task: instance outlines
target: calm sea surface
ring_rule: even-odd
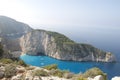
[[[108,74],[108,76],[109,80],[113,77],[116,76],[120,76],[120,64],[119,62],[115,63],[107,63],[93,62],[81,62],[67,61],[56,60],[56,59],[46,56],[36,56],[22,55],[20,58],[26,62],[24,63],[30,64],[28,65],[39,66],[43,66],[51,64],[57,64],[60,69],[64,70],[68,70],[74,73],[80,73],[84,72],[88,69],[93,67],[97,67],[101,69],[103,71]]]

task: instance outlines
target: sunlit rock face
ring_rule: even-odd
[[[110,80],[120,80],[120,76],[115,76],[117,77],[114,77]]]
[[[50,56],[57,59],[64,60],[82,61],[98,61],[107,62],[111,62],[115,61],[115,59],[114,55],[111,54],[113,53],[103,51],[92,46],[87,44],[80,44],[75,42],[71,40],[65,36],[61,34],[54,32],[47,31],[41,30],[35,30],[33,31],[28,33],[20,38],[20,46],[23,54],[24,53],[31,55],[37,55],[42,54]]]

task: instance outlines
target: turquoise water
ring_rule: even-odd
[[[35,56],[23,55],[19,58],[25,61],[25,63],[30,64],[28,65],[39,66],[43,66],[51,64],[58,64],[58,67],[63,70],[68,70],[74,73],[79,73],[84,72],[90,68],[94,67],[98,67],[99,68],[103,71],[108,74],[108,76],[109,80],[113,77],[116,76],[120,76],[120,68],[119,70],[120,66],[120,63],[107,63],[93,62],[82,62],[68,61],[63,61],[59,60],[46,56]]]

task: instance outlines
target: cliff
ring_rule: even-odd
[[[83,44],[77,43],[69,39],[69,38],[62,34],[56,33],[58,32],[53,32],[42,30],[34,30],[28,25],[17,21],[8,17],[2,16],[0,16],[0,43],[2,44],[5,51],[12,54],[14,57],[18,57],[22,54],[21,53],[25,54],[34,55],[40,55],[40,54],[49,56],[57,59],[64,60],[82,61],[98,61],[107,62],[111,62],[115,61],[115,58],[113,54],[112,53],[103,51],[92,46],[88,44]]]
[[[111,62],[115,61],[115,58],[113,54],[112,53],[103,51],[88,44],[83,44],[77,43],[71,40],[65,36],[56,32],[52,32],[43,30],[35,30],[33,31],[28,33],[20,38],[20,46],[23,54],[34,55],[38,55],[43,54],[57,59],[64,60],[82,61],[98,61],[107,62]]]
[[[8,52],[9,53],[11,53],[9,55],[12,55],[18,57],[20,56],[21,50],[19,43],[19,39],[17,38],[19,38],[27,33],[32,31],[33,29],[28,25],[24,23],[20,22],[17,21],[11,18],[4,16],[0,16],[0,42],[3,46],[4,52],[5,50],[4,56],[8,56]],[[7,54],[5,54],[6,52]]]

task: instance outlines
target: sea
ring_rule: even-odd
[[[96,62],[83,62],[69,61],[58,60],[47,56],[42,56],[44,55],[40,56],[33,56],[27,55],[24,55],[20,56],[20,60],[21,58],[26,63],[33,66],[37,66],[40,67],[52,64],[57,64],[59,69],[64,70],[69,70],[69,71],[77,74],[78,73],[83,73],[89,69],[94,67],[98,67],[99,68],[105,73],[107,73],[108,79],[111,80],[112,77],[116,76],[120,76],[120,71],[119,67],[120,69],[120,64],[119,62],[113,63]]]

